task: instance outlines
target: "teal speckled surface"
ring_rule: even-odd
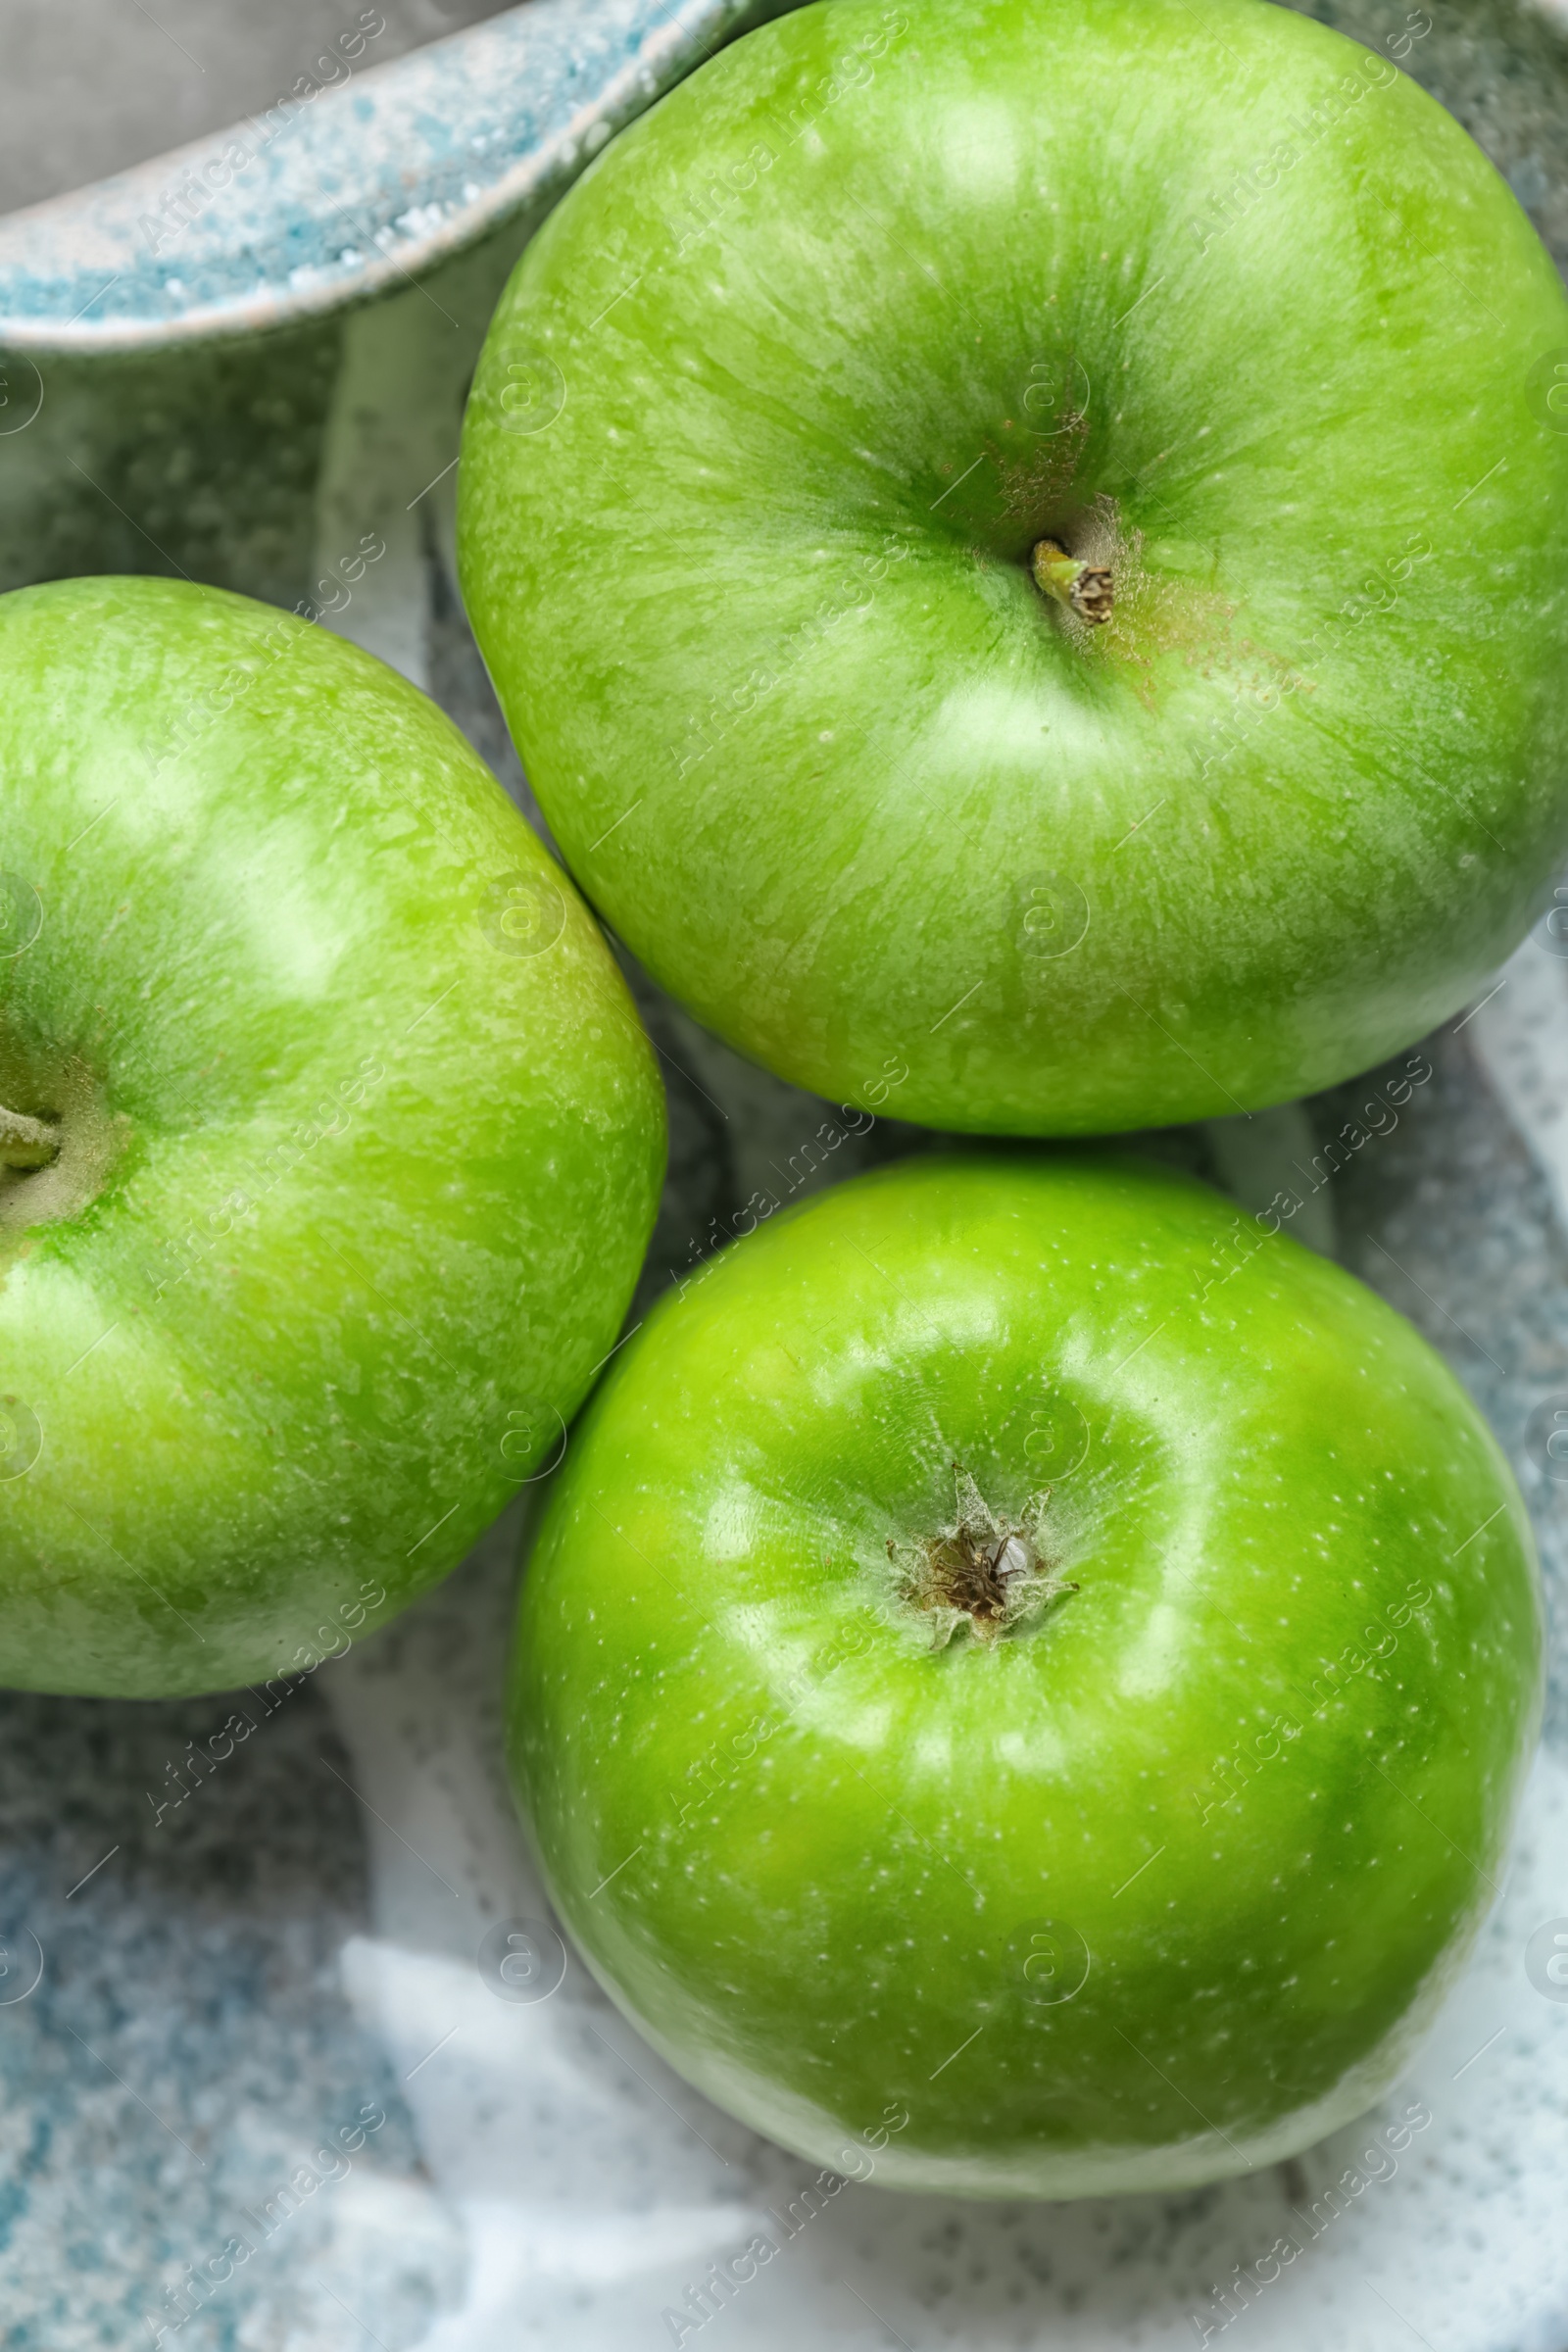
[[[247,2247],[220,2297],[212,2274],[203,2318],[165,2340],[199,2347],[354,2341],[324,2290],[335,2284],[387,2344],[413,2344],[461,2283],[465,2256],[456,2227],[418,2195],[422,2168],[413,2124],[383,2046],[355,2020],[340,1984],[341,1945],[368,1923],[369,1893],[360,1807],[323,1698],[307,1683],[267,1717],[262,1699],[81,1706],[11,1695],[0,1706],[0,1914],[6,1934],[0,1999],[28,1981],[35,1938],[43,1973],[32,1993],[0,2007],[0,2342],[57,2352],[147,2342],[185,2306],[165,2291],[236,2239]],[[256,1730],[235,1738],[213,1736],[242,1709]],[[353,2154],[337,2135],[372,2126]]]

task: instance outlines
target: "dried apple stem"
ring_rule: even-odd
[[[19,1170],[34,1169],[49,1164],[58,1156],[60,1146],[58,1134],[46,1123],[0,1105],[0,1165]]]
[[[1110,621],[1114,601],[1114,577],[1109,566],[1088,564],[1072,557],[1055,540],[1042,539],[1032,551],[1031,571],[1038,588],[1068,608],[1078,618],[1095,627]]]

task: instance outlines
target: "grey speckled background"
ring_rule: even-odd
[[[157,1817],[147,1794],[172,1799],[170,1775],[237,1702],[75,1704],[13,1693],[0,1712],[0,1911],[8,1924],[25,1922],[46,1956],[37,1991],[0,2011],[0,2304],[5,2343],[68,2351],[147,2340],[143,2315],[163,2302],[154,2282],[220,2252],[235,2230],[258,2245],[240,2274],[253,2312],[246,2335],[212,2328],[211,2344],[345,2341],[327,2290],[335,2278],[368,2328],[388,2341],[417,2342],[437,2296],[452,2291],[458,2248],[413,2242],[371,2278],[339,2239],[347,2217],[331,2209],[355,2175],[393,2180],[419,2172],[418,2147],[382,2049],[349,2015],[338,1979],[340,1946],[368,1915],[368,1871],[357,1800],[342,1781],[348,1763],[319,1693],[305,1684],[267,1719],[261,1701],[237,1694],[259,1727],[216,1772],[217,1784]],[[326,2180],[285,2214],[277,2193],[319,2147],[366,2109],[386,2114],[344,2179]],[[312,2170],[336,2173],[341,2155]]]
[[[522,1514],[513,1513],[447,1588],[264,1718],[254,1697],[139,1706],[0,1694],[0,2344],[30,2352],[157,2342],[188,2352],[515,2352],[522,2344],[624,2352],[672,2340],[661,2312],[807,2176],[669,2077],[569,1961],[559,1996],[534,2008],[502,2003],[475,1957],[496,1919],[543,1911],[511,1825],[497,1760],[498,1669]],[[450,463],[469,368],[516,238],[505,236],[374,310],[199,354],[52,365],[39,423],[0,445],[0,585],[95,568],[182,572],[291,605],[338,549],[378,528],[389,551],[335,624],[433,692],[530,808],[454,589]],[[1568,2274],[1558,2188],[1568,2157],[1568,2008],[1544,2002],[1523,1977],[1523,1936],[1568,1902],[1568,1775],[1544,1766],[1509,1888],[1469,1981],[1411,2081],[1434,2112],[1433,2130],[1235,2328],[1254,2344],[1338,2352],[1566,2352]],[[1555,1673],[1549,1740],[1568,1747],[1568,1490],[1544,1480],[1523,1446],[1529,1417],[1568,1373],[1568,970],[1538,942],[1522,948],[1490,1004],[1427,1046],[1435,1069],[1391,1133],[1319,1186],[1296,1226],[1409,1313],[1469,1385],[1521,1468],[1548,1573]],[[853,2347],[1175,2345],[1200,2340],[1192,2315],[1353,2160],[1354,2132],[1278,2173],[1187,2197],[1104,2201],[1070,2211],[906,2200],[854,2187],[702,2341],[724,2352],[774,2352],[814,2337]],[[938,1140],[890,1122],[808,1164],[807,1147],[833,1112],[745,1066],[633,974],[670,1090],[671,1170],[636,1313],[760,1183],[804,1191]],[[1497,0],[1412,9],[1384,0],[1325,1],[1313,12],[1379,46],[1424,24],[1403,61],[1494,155],[1560,260],[1568,259],[1568,44],[1541,14]],[[1267,1117],[1143,1140],[1256,1206],[1293,1181],[1353,1114],[1376,1077]],[[171,85],[156,26],[127,48],[60,45],[61,12],[47,40],[85,80],[142,76],[112,111],[132,147],[164,96],[171,140],[202,127],[200,92]],[[156,1818],[173,1767],[239,1706],[257,1727],[186,1802]],[[180,2284],[238,2232],[259,2250],[198,2305]],[[386,2119],[337,2180],[315,2153],[365,2107]],[[172,0],[159,14],[191,46],[234,12]],[[9,74],[43,12],[0,0]],[[304,1],[270,24],[264,81],[293,31],[325,21]],[[292,2177],[296,2209],[267,2237],[259,2218]]]

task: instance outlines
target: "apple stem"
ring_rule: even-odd
[[[46,1123],[0,1105],[0,1165],[20,1170],[35,1169],[50,1163],[58,1156],[60,1145],[57,1133]]]
[[[1043,538],[1032,551],[1031,571],[1037,586],[1090,625],[1102,625],[1111,619],[1114,601],[1114,580],[1109,566],[1088,564],[1070,556],[1058,542]]]

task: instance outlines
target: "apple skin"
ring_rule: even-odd
[[[1351,1278],[1206,1191],[1124,1156],[925,1158],[852,1181],[725,1249],[624,1350],[574,1433],[524,1575],[508,1704],[513,1781],[560,1913],[606,1989],[673,2067],[725,2109],[814,2161],[897,2187],[985,2196],[1054,2196],[1194,2185],[1294,2153],[1370,2106],[1393,2082],[1486,1912],[1539,1717],[1543,1626],[1525,1508],[1495,1444],[1448,1371],[1407,1323]],[[1029,1630],[932,1647],[924,1619],[893,1596],[887,1551],[953,1518],[955,1459],[1014,1518],[1055,1459],[1044,1541],[1071,1582]]]
[[[1535,230],[1482,152],[1389,58],[1262,0],[833,0],[752,32],[610,144],[527,249],[497,309],[465,423],[460,537],[465,597],[532,785],[581,887],[663,985],[732,1045],[800,1086],[845,1102],[895,1056],[910,1066],[901,1115],[947,1130],[1085,1135],[1233,1112],[1319,1090],[1416,1040],[1469,998],[1523,935],[1568,844],[1568,438],[1531,404],[1532,368],[1568,345],[1568,302]],[[1107,627],[1083,626],[1034,586],[1028,559],[1043,533],[1114,558],[1117,605]]]
[[[654,1214],[663,1164],[662,1092],[625,989],[592,918],[456,727],[395,671],[318,627],[234,595],[164,580],[91,578],[0,597],[0,1102],[60,1120],[58,1160],[0,1180],[0,1684],[53,1691],[146,1696],[226,1689],[310,1667],[447,1574],[521,1482],[548,1465],[624,1313]]]

